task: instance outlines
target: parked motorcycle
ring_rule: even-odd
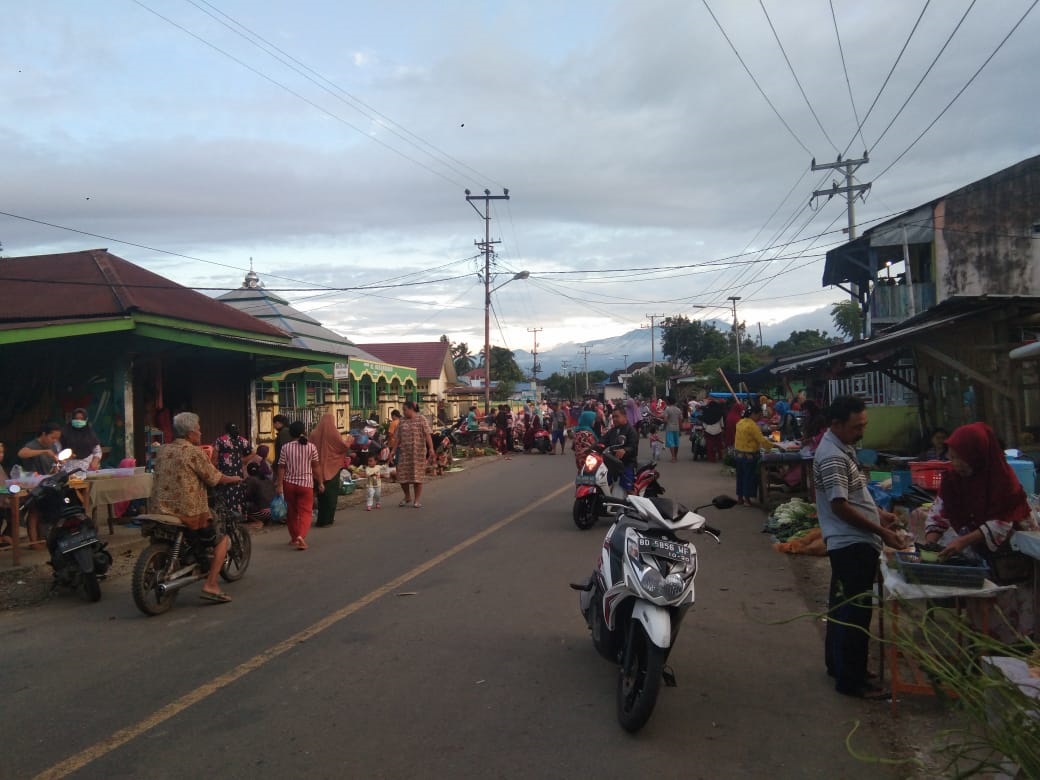
[[[638,427],[638,431],[643,438],[649,437],[652,428],[659,430],[663,429],[666,420],[662,417],[659,417],[648,411],[643,414]]]
[[[622,461],[599,446],[587,454],[581,469],[577,473],[575,481],[576,488],[572,514],[575,525],[582,530],[593,528],[604,509],[606,497],[623,501],[628,494],[621,486],[619,479],[624,467]],[[665,490],[658,481],[660,475],[656,467],[656,462],[651,461],[636,469],[632,494],[651,498],[663,495]]]
[[[152,541],[140,554],[134,568],[131,586],[134,602],[141,611],[150,616],[162,614],[172,608],[180,589],[207,578],[214,549],[199,538],[199,533],[190,529],[175,516],[159,514],[143,514],[138,517],[143,535]],[[233,582],[243,578],[249,565],[251,556],[251,537],[241,515],[228,509],[221,494],[211,489],[209,500],[219,534],[221,527],[229,539],[228,551],[219,575],[226,581]]]
[[[62,586],[81,592],[88,602],[96,602],[102,598],[99,579],[103,579],[112,563],[112,555],[106,550],[107,544],[99,540],[96,528],[73,489],[68,484],[72,473],[60,472],[46,477],[30,490],[22,505],[27,513],[34,511],[38,513],[40,529],[46,529],[46,543],[50,556],[54,587]],[[72,454],[71,449],[64,449],[58,456],[59,462],[65,462]],[[19,492],[18,485],[13,485],[10,490]]]
[[[737,503],[732,497],[718,496],[709,504],[690,510],[671,499],[630,496],[624,501],[608,499],[610,511],[618,516],[606,535],[595,569],[586,582],[570,586],[580,592],[579,607],[591,631],[594,647],[601,656],[618,665],[616,700],[618,722],[626,731],[635,732],[644,726],[653,713],[662,680],[669,687],[676,687],[675,674],[666,663],[685,613],[694,601],[694,580],[698,566],[696,547],[679,536],[680,532],[707,533],[719,543],[721,532],[710,526],[698,512],[708,506],[726,510]]]

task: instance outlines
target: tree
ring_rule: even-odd
[[[524,381],[525,377],[515,360],[514,353],[506,348],[491,346],[491,379],[496,382],[507,381],[515,383]]]
[[[552,396],[569,398],[573,393],[574,384],[573,379],[570,375],[555,372],[542,381],[542,385],[549,391]]]
[[[792,331],[789,337],[774,344],[772,348],[773,357],[781,357],[808,352],[826,347],[832,344],[833,340],[828,336],[826,331],[808,330]]]
[[[855,340],[861,337],[863,327],[861,310],[857,302],[852,300],[833,304],[831,311],[831,317],[836,329],[847,339]]]
[[[626,391],[629,396],[634,398],[638,397],[647,399],[651,398],[654,392],[654,383],[649,371],[640,371],[631,375],[626,384]],[[667,364],[657,364],[656,369],[656,385],[658,397],[663,395],[667,380],[670,378],[673,369]]]
[[[692,321],[681,315],[676,317],[669,317],[664,319],[661,326],[662,336],[662,354],[674,363],[692,365],[708,358],[724,356],[731,348],[727,335],[718,330],[714,325],[697,320]]]
[[[451,354],[455,369],[457,375],[462,375],[467,373],[475,367],[475,359],[470,353],[467,343],[463,342],[459,342],[451,345]]]

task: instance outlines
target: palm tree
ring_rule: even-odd
[[[464,341],[451,345],[451,354],[455,368],[456,374],[461,375],[465,374],[472,370],[475,366],[475,362],[474,357],[470,354],[468,346]]]

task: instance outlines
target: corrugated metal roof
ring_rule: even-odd
[[[245,313],[274,325],[290,335],[294,345],[307,349],[313,349],[372,362],[384,362],[339,334],[321,325],[319,321],[289,305],[286,300],[262,287],[245,287],[220,295],[218,300]]]
[[[100,320],[142,313],[215,327],[242,331],[285,342],[286,334],[272,324],[261,321],[214,299],[176,283],[101,249],[56,254],[0,258],[0,283],[4,291],[4,304],[0,311],[0,321],[28,326],[73,320]]]

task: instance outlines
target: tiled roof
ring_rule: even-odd
[[[417,371],[417,377],[421,379],[435,379],[440,377],[446,361],[450,355],[450,343],[439,341],[433,342],[405,343],[369,343],[358,345],[363,349],[377,356],[380,360],[395,365],[415,367]]]
[[[4,304],[0,311],[0,321],[34,326],[62,321],[111,319],[136,314],[147,314],[217,327],[245,331],[270,338],[284,339],[286,335],[281,330],[196,291],[187,288],[101,249],[56,254],[0,258],[0,286],[4,291]]]

